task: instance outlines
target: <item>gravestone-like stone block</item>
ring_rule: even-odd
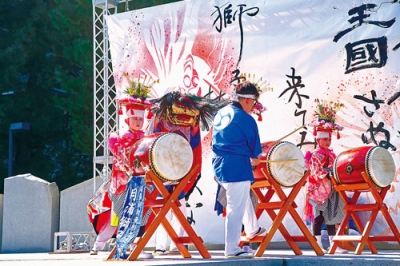
[[[94,194],[95,190],[104,182],[100,177],[96,177],[96,189],[94,186],[94,182],[93,178],[78,184],[62,191],[60,195],[60,225],[59,232],[94,232],[93,228],[89,220],[87,210],[87,205],[90,199]]]
[[[2,244],[2,238],[3,222],[3,209],[4,195],[2,194],[0,194],[0,250],[1,252]]]
[[[55,183],[51,183],[30,174],[22,174],[5,179],[4,186],[3,223],[2,242],[2,253],[15,253],[48,252],[53,250],[54,233],[58,231],[59,221],[59,192],[58,187]]]

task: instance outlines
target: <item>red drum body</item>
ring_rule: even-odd
[[[365,183],[365,180],[360,173],[365,172],[374,185],[379,188],[384,188],[391,184],[394,179],[395,171],[395,163],[390,153],[386,149],[379,147],[364,146],[348,150],[339,154],[335,160],[333,168],[334,177],[338,183],[343,184]]]
[[[181,135],[174,133],[156,133],[149,136],[146,136],[134,143],[128,151],[129,164],[135,175],[144,175],[145,173],[143,167],[147,167],[162,180],[168,182],[175,182],[181,179],[191,170],[193,162],[193,151],[188,141]]]
[[[292,143],[283,141],[283,142],[270,141],[262,143],[262,153],[260,157],[261,161],[254,171],[254,177],[256,181],[262,181],[266,179],[272,178],[279,184],[284,187],[291,187],[298,183],[304,175],[305,167],[305,163],[304,156],[300,149]]]

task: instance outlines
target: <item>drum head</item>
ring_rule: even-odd
[[[305,167],[305,163],[304,156],[300,149],[292,143],[288,142],[280,142],[274,146],[268,154],[267,163],[270,174],[272,175],[276,182],[285,187],[291,187],[298,183],[304,175]]]
[[[150,162],[152,169],[159,177],[165,181],[178,181],[184,177],[190,170],[192,166],[193,162],[193,152],[191,147],[188,141],[182,136],[175,133],[167,133],[159,136],[153,145],[150,152]]]
[[[389,185],[393,182],[395,173],[395,164],[393,158],[389,152],[385,149],[381,147],[375,147],[371,149],[367,157],[366,164],[368,173],[371,178],[371,181],[376,185],[381,188],[383,188]]]

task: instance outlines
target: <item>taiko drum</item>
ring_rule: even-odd
[[[137,140],[128,151],[128,156],[130,163],[130,168],[134,171],[134,175],[144,175],[145,173],[143,166],[147,167],[158,177],[162,180],[168,182],[176,182],[182,179],[191,169],[193,165],[193,151],[188,141],[181,135],[174,133],[156,133]]]
[[[262,143],[262,154],[260,155],[261,163],[255,168],[254,173],[255,181],[261,181],[267,179],[273,179],[280,185],[284,187],[291,187],[298,183],[304,175],[305,167],[305,162],[303,154],[297,146],[289,142],[283,141],[278,142],[274,141]]]
[[[364,172],[376,187],[383,188],[391,184],[394,179],[395,171],[395,164],[392,156],[387,150],[381,147],[364,146],[351,149],[340,153],[335,160],[333,168],[334,177],[337,182],[343,184],[366,183],[361,173]]]

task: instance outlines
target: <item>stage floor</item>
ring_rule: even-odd
[[[362,255],[355,255],[353,251],[346,254],[341,254],[318,256],[311,250],[302,250],[303,255],[296,255],[289,249],[280,249],[278,250],[272,249],[264,251],[264,256],[250,259],[226,259],[223,254],[223,250],[210,250],[211,259],[203,259],[197,251],[190,251],[193,258],[185,259],[178,255],[170,255],[158,256],[153,259],[146,260],[126,261],[106,261],[110,252],[101,252],[97,255],[90,256],[88,252],[82,253],[30,253],[8,254],[0,254],[0,266],[15,266],[20,265],[39,266],[62,266],[67,265],[78,266],[83,265],[87,266],[102,265],[123,265],[129,263],[129,265],[201,265],[208,266],[215,265],[244,266],[248,265],[255,266],[281,265],[290,266],[299,266],[338,265],[342,266],[349,265],[355,266],[362,265],[400,265],[400,250],[378,250],[378,254],[371,254],[368,250],[363,252]]]

